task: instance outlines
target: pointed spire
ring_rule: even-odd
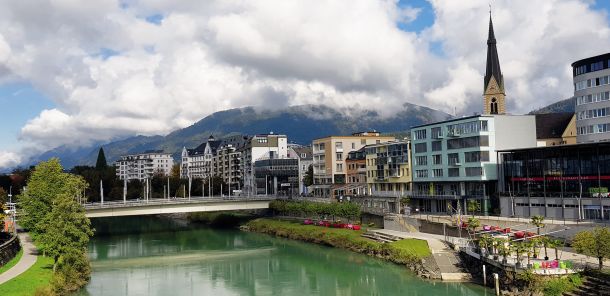
[[[486,91],[489,83],[492,77],[494,77],[500,88],[503,89],[503,77],[501,72],[499,60],[496,46],[496,42],[491,15],[491,11],[490,10],[489,29],[487,44],[488,45],[487,52],[487,57],[486,72],[484,80],[484,91]]]

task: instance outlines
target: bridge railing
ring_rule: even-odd
[[[175,198],[145,199],[118,200],[110,201],[86,203],[83,205],[86,210],[92,209],[109,208],[136,207],[138,206],[159,205],[181,204],[198,203],[215,202],[226,201],[261,201],[277,199],[275,196],[231,196],[232,197],[224,196],[215,196],[211,197],[188,197],[184,198],[180,197]]]

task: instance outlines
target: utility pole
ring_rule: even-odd
[[[169,201],[170,197],[170,184],[169,177],[167,177],[167,198]]]
[[[124,181],[123,195],[123,199],[124,203],[126,203],[127,189],[127,178],[125,178]]]
[[[104,181],[100,180],[100,194],[101,204],[105,203],[104,202],[104,197],[103,186],[103,182]]]

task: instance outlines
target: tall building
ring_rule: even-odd
[[[284,159],[288,157],[288,141],[286,135],[270,133],[268,134],[258,134],[253,136],[248,139],[244,149],[241,150],[241,160],[243,164],[243,174],[244,178],[242,183],[244,192],[247,194],[251,194],[255,192],[256,185],[254,167],[255,162],[259,160],[272,159]]]
[[[170,175],[174,161],[170,153],[165,153],[160,150],[151,150],[143,153],[121,156],[120,160],[115,162],[116,172],[117,177],[121,180],[143,180],[152,178],[156,174],[160,174],[166,176]]]
[[[505,87],[503,77],[501,70],[496,46],[496,42],[491,15],[490,13],[488,38],[487,43],[487,52],[486,73],[484,79],[484,92],[483,96],[484,100],[484,114],[506,114],[505,97]]]
[[[336,195],[342,195],[346,193],[346,173],[347,173],[346,160],[349,152],[358,150],[367,145],[375,144],[395,140],[395,138],[390,136],[382,136],[377,132],[363,132],[359,133],[355,133],[350,136],[331,136],[314,140],[312,144],[313,149],[314,191],[314,196],[333,197]]]
[[[206,179],[210,177],[213,169],[212,164],[213,157],[216,153],[217,149],[223,141],[216,140],[211,134],[206,143],[203,143],[194,149],[188,149],[184,146],[181,156],[182,159],[180,169],[180,174],[181,178],[201,178]]]
[[[576,117],[577,143],[584,143],[604,141],[610,140],[610,57],[610,53],[605,54],[584,59],[577,61],[572,64],[573,71],[574,93],[576,100],[576,105],[575,109]]]
[[[313,165],[312,148],[311,146],[304,146],[293,144],[289,144],[288,158],[298,159],[299,181],[299,194],[309,194],[309,187],[304,185],[304,179],[309,169],[309,167]]]
[[[365,146],[358,150],[349,152],[346,160],[346,164],[347,168],[346,175],[346,193],[350,195],[363,195],[367,193],[367,180],[366,157]]]

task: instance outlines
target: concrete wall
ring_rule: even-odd
[[[0,245],[0,266],[4,266],[7,263],[12,259],[14,258],[21,248],[19,240],[17,236],[12,236],[9,240]],[[1,236],[5,233],[0,233]]]

